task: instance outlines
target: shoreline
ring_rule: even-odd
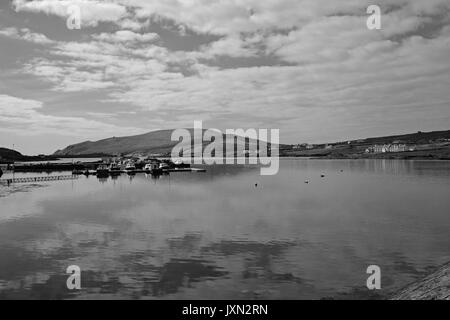
[[[401,289],[390,298],[390,300],[450,300],[450,262],[449,262],[441,266],[434,272],[422,279],[414,282]]]

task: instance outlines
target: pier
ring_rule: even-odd
[[[50,176],[32,177],[14,178],[4,179],[0,179],[0,184],[8,184],[6,185],[17,183],[25,183],[42,182],[55,181],[70,180],[74,180],[78,179],[78,176],[74,175],[60,175],[56,176]]]
[[[169,169],[164,169],[158,170],[158,173],[161,174],[173,173],[182,172],[197,172],[202,173],[206,172],[206,169],[200,168],[167,168]],[[154,172],[147,170],[137,169],[135,170],[120,170],[113,172],[116,174],[106,173],[103,175],[108,176],[124,174],[132,174],[145,173],[149,174],[154,173]],[[82,175],[91,175],[95,176],[99,174],[94,170],[88,170],[86,171],[80,171],[76,173],[73,173],[73,175],[81,176]]]
[[[87,162],[85,163],[45,163],[31,164],[33,163],[27,164],[28,163],[22,164],[16,164],[12,166],[8,168],[16,172],[24,173],[29,172],[53,172],[58,171],[58,172],[78,170],[95,170],[102,162]]]

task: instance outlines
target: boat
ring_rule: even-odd
[[[97,177],[105,177],[109,176],[109,169],[107,165],[102,165],[98,166],[96,171]]]
[[[3,171],[0,167],[0,178],[3,174]]]
[[[159,169],[164,170],[170,169],[170,165],[168,163],[162,162],[159,164]]]
[[[152,174],[158,174],[162,172],[162,170],[160,168],[160,164],[157,162],[153,161],[153,162],[146,164],[144,168],[144,171]]]
[[[122,171],[120,166],[116,163],[112,163],[109,168],[109,172],[110,174],[115,176],[120,175]]]
[[[129,162],[126,164],[125,171],[130,174],[135,173],[136,169],[136,167],[134,163],[133,162]]]
[[[190,164],[186,164],[181,160],[176,160],[173,162],[173,166],[176,168],[190,168]]]

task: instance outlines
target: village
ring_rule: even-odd
[[[401,158],[434,159],[448,159],[450,152],[450,138],[446,135],[442,136],[438,136],[427,133],[417,132],[419,133],[409,135],[351,140],[333,143],[323,144],[313,144],[305,143],[280,147],[280,156],[312,157],[343,158],[384,158],[389,157]]]

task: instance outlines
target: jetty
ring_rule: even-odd
[[[181,172],[197,172],[199,173],[206,172],[206,169],[200,168],[169,168],[167,169],[163,169],[159,170],[160,174],[174,173]],[[118,170],[114,172],[115,174],[108,173],[104,175],[107,176],[114,175],[127,174],[134,174],[143,173],[150,174],[153,172],[152,171],[140,169],[136,169],[134,170]],[[86,175],[91,175],[96,176],[98,171],[94,170],[87,170],[85,171],[78,171],[73,173],[73,175],[77,176]]]
[[[14,171],[23,173],[30,172],[50,172],[57,171],[61,172],[63,171],[84,170],[88,170],[86,169],[94,170],[101,164],[100,160],[99,162],[74,163],[40,163],[36,164],[30,163],[10,165],[9,169]]]
[[[78,176],[74,175],[60,175],[56,176],[48,176],[32,177],[12,178],[4,179],[0,179],[0,184],[8,184],[6,185],[17,183],[25,183],[42,182],[55,181],[70,180],[74,180],[78,179]]]

